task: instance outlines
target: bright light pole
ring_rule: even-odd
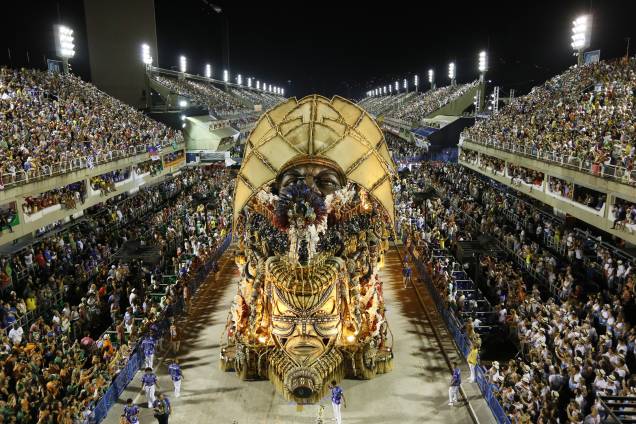
[[[144,43],[141,47],[142,61],[146,66],[147,67],[148,67],[152,64],[153,60],[152,56],[150,54],[150,49],[149,45]]]
[[[256,80],[256,89],[260,90],[261,86],[260,88],[260,81],[258,80]]]
[[[56,44],[57,52],[58,56],[62,58],[63,66],[63,73],[69,73],[69,67],[68,60],[74,56],[75,52],[74,47],[74,43],[73,30],[63,25],[58,25],[56,28]]]
[[[485,74],[488,69],[488,66],[487,55],[486,51],[481,51],[478,56],[478,68],[480,75],[480,82],[484,82],[485,78]]]
[[[403,87],[405,91],[405,93],[408,93],[408,82],[406,78],[404,78],[403,81]]]
[[[392,94],[392,85],[390,84],[388,85],[389,93],[390,94]]]
[[[456,71],[455,64],[454,62],[450,62],[448,68],[448,76],[451,81],[451,85],[453,85],[453,87],[456,83]]]
[[[228,70],[224,70],[223,73],[223,80],[226,84],[229,80],[229,74]]]
[[[237,77],[237,83],[239,86],[242,85],[242,78],[241,74],[238,74]]]
[[[418,92],[419,82],[419,78],[417,74],[415,75],[414,76],[414,82],[415,90],[416,94]]]
[[[210,64],[206,64],[205,69],[205,74],[206,78],[211,78],[212,76],[212,68]]]
[[[396,80],[394,85],[395,87],[396,94],[399,94],[399,82],[397,81]]]
[[[180,58],[180,72],[185,73],[186,73],[187,67],[187,60],[185,56],[181,55]]]
[[[148,72],[151,66],[153,60],[150,54],[150,48],[148,44],[144,43],[141,47],[142,62],[144,63],[145,68],[146,72],[144,73],[145,87],[145,93],[146,107],[150,108],[151,104],[150,89],[150,84]]]
[[[431,88],[431,89],[435,89],[434,71],[433,69],[429,69],[428,74],[428,80],[430,84]]]
[[[249,77],[248,76],[247,83],[248,88],[252,88],[252,79],[253,78]]]
[[[582,15],[573,21],[571,40],[572,39],[571,47],[575,50],[575,54],[577,57],[578,66],[583,64],[583,51],[590,46],[592,26],[592,15]]]

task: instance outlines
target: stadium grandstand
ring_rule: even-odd
[[[448,66],[448,85],[436,85],[434,64],[448,60],[432,49],[428,58],[392,52],[386,77],[345,65],[353,56],[341,43],[359,41],[358,30],[317,36],[314,28],[288,46],[289,26],[274,24],[267,38],[261,33],[264,15],[270,24],[281,9],[268,14],[200,1],[176,6],[165,2],[116,0],[108,5],[42,7],[34,24],[26,11],[20,20],[48,43],[42,64],[10,43],[0,73],[0,423],[29,424],[268,423],[335,422],[523,424],[628,424],[636,421],[636,58],[590,36],[592,31],[615,31],[607,17],[616,6],[600,5],[572,21],[572,44],[563,61],[548,61],[549,50],[532,59],[532,67],[514,58],[518,50],[535,47],[535,38],[507,51],[493,34],[493,49],[457,56]],[[219,40],[218,80],[204,62],[202,76],[187,68],[186,57],[174,55],[174,43],[185,41],[204,58]],[[257,49],[277,50],[290,73],[284,86],[244,77],[230,66],[230,44],[233,66],[269,75],[281,74],[279,64],[262,60]],[[443,49],[467,50],[471,20],[489,17],[482,9],[467,21],[457,16],[456,37],[435,38]],[[416,72],[404,71],[418,61],[430,68],[426,88]],[[387,24],[386,28],[407,41],[409,25]],[[338,63],[350,82],[330,80],[333,63]],[[210,20],[219,34],[186,31]],[[530,11],[523,28],[532,28],[544,15]],[[329,53],[297,49],[328,41]],[[316,89],[323,83],[333,85],[335,96],[322,96]],[[343,88],[362,97],[351,100],[336,93]],[[75,55],[76,44],[84,44],[85,64]],[[377,44],[358,53],[377,58]],[[68,15],[79,31],[58,23]],[[54,32],[33,27],[49,20]],[[632,31],[631,19],[619,31]]]

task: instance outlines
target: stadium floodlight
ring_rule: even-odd
[[[64,73],[68,73],[69,69],[68,59],[74,57],[75,51],[75,47],[74,43],[73,30],[63,25],[58,25],[55,29],[56,35],[55,40],[57,52],[58,56],[62,58],[63,65],[63,69]]]
[[[450,62],[448,68],[448,76],[451,81],[451,84],[454,85],[455,83],[456,74],[456,70],[455,63],[454,62]]]
[[[416,73],[416,75],[414,75],[414,83],[416,93],[418,91],[419,83],[419,77]]]
[[[281,95],[284,96],[285,94],[285,90],[283,87],[281,90]]]
[[[59,56],[64,59],[68,59],[74,57],[75,52],[74,47],[75,49],[74,43],[73,30],[63,25],[57,25],[57,36],[56,40],[57,46],[57,51]]]
[[[267,91],[267,84],[264,82],[263,81],[262,87],[262,91]]]
[[[179,106],[183,108],[187,107],[188,105],[187,101],[185,100],[180,100],[179,102]]]
[[[399,82],[397,81],[395,81],[395,86],[394,84],[396,92],[397,93],[399,93]]]
[[[205,69],[205,75],[207,78],[211,78],[212,76],[212,69],[210,64],[206,64]]]
[[[488,68],[487,63],[487,55],[486,51],[481,51],[478,56],[478,69],[481,74],[485,73],[486,72]]]
[[[256,89],[260,90],[260,81],[258,80],[256,80]]]
[[[429,69],[428,74],[428,80],[430,84],[433,84],[434,80],[434,73],[433,69]]]
[[[271,92],[272,92],[272,85],[270,84],[268,84],[268,91]]]
[[[229,80],[229,75],[228,70],[224,70],[223,73],[223,80],[226,84]]]
[[[582,15],[573,21],[571,40],[572,39],[571,47],[575,50],[579,64],[582,64],[582,54],[584,50],[590,46],[592,25],[592,15]]]
[[[185,73],[187,69],[187,61],[185,56],[181,55],[180,58],[180,71],[183,73]]]
[[[150,47],[147,43],[143,43],[141,47],[142,62],[149,67],[152,63],[153,59],[151,55],[150,54]]]
[[[408,82],[406,78],[404,78],[403,81],[403,87],[406,92],[408,92]]]
[[[387,87],[385,86],[381,89],[383,90],[383,94],[385,94],[386,96],[387,92]]]
[[[390,83],[388,86],[389,94],[392,94],[392,86]]]
[[[239,86],[242,85],[242,78],[241,74],[238,74],[237,77],[237,83]]]

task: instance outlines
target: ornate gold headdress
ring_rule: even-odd
[[[371,116],[355,104],[336,95],[330,100],[317,94],[298,99],[292,98],[268,111],[260,118],[247,140],[244,159],[237,179],[234,197],[234,222],[247,202],[262,188],[273,181],[284,170],[294,164],[306,161],[327,163],[339,171],[345,178],[362,186],[380,203],[393,223],[394,219],[394,206],[391,179],[395,174],[395,168],[382,132]]]

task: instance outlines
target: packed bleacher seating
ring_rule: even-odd
[[[524,153],[588,170],[594,174],[613,177],[629,183],[636,183],[636,177],[633,173],[636,130],[634,114],[634,89],[636,85],[636,59],[632,58],[575,66],[549,80],[541,86],[535,87],[528,95],[517,98],[491,118],[478,122],[475,126],[464,131],[463,138],[474,142],[492,144],[496,147],[517,151],[526,149]]]
[[[170,145],[174,140],[181,141],[181,134],[149,118],[132,108],[100,91],[95,87],[70,74],[65,75],[27,69],[12,69],[1,67],[0,73],[0,155],[3,159],[0,163],[0,189],[15,183],[38,177],[51,175],[73,168],[87,167],[119,157],[146,151],[146,144]]]
[[[234,116],[252,112],[254,109],[249,107],[239,99],[246,97],[242,95],[237,97],[236,93],[240,90],[233,90],[231,94],[217,87],[210,83],[185,79],[176,79],[167,77],[160,75],[154,75],[153,79],[159,83],[167,87],[172,91],[180,95],[188,98],[193,103],[209,108],[210,112],[218,117]]]
[[[394,105],[398,105],[408,101],[416,95],[415,91],[407,93],[400,93],[393,95],[383,95],[363,98],[358,104],[370,113],[374,115],[379,115],[386,111],[390,110]]]
[[[579,230],[570,228],[526,201],[504,191],[492,181],[461,166],[426,163],[399,188],[413,193],[428,185],[435,188],[440,200],[429,200],[425,222],[432,222],[421,236],[407,224],[408,219],[424,221],[422,209],[411,206],[401,209],[407,215],[399,217],[412,239],[423,239],[422,253],[429,261],[434,258],[433,252],[451,247],[455,239],[485,234],[495,236],[509,253],[509,257],[481,257],[480,262],[489,300],[494,301],[499,323],[507,328],[519,345],[521,356],[504,363],[492,362],[486,374],[511,422],[581,422],[589,415],[603,417],[607,415],[598,398],[602,394],[631,395],[636,390],[634,345],[636,337],[625,309],[633,310],[636,291],[635,260],[602,243]],[[433,261],[429,269],[434,281],[448,275]],[[447,296],[453,285],[441,284],[437,288]]]
[[[257,91],[246,89],[232,88],[231,91],[234,95],[241,98],[250,103],[254,105],[261,105],[263,110],[266,110],[274,106],[284,100],[284,97],[272,93],[268,93],[263,91]]]
[[[427,91],[412,97],[404,101],[398,102],[395,105],[385,116],[394,118],[411,123],[419,123],[423,118],[463,95],[478,84],[478,80],[470,83],[446,86]]]
[[[385,139],[388,145],[390,151],[395,162],[399,164],[403,162],[406,159],[410,159],[421,158],[426,153],[428,149],[424,147],[420,147],[413,141],[408,141],[396,135],[386,132],[385,133]]]
[[[12,386],[5,386],[2,415],[14,417],[16,423],[45,422],[65,423],[87,422],[93,408],[112,380],[126,363],[128,357],[143,333],[160,331],[155,324],[161,311],[170,315],[177,301],[183,301],[183,289],[191,275],[189,270],[205,259],[225,235],[230,221],[231,188],[229,173],[221,167],[187,169],[178,176],[123,200],[111,200],[83,223],[72,227],[67,231],[44,238],[16,254],[1,259],[3,287],[12,289],[3,291],[2,323],[7,332],[0,359],[3,369],[11,369]],[[159,248],[160,260],[156,265],[145,264],[137,259],[114,258],[113,254],[127,242],[132,240]],[[162,273],[172,274],[176,272],[178,281],[161,299],[149,296]],[[97,337],[111,321],[114,334]]]

